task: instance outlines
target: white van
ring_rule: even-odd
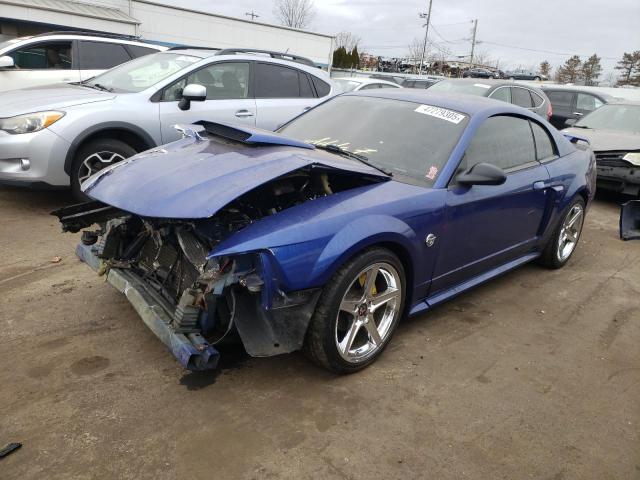
[[[78,32],[53,32],[34,36],[17,38],[0,43],[0,91],[64,82],[79,82],[90,78],[108,69],[128,61],[148,54],[166,50],[166,47],[141,42],[131,39],[106,34]]]

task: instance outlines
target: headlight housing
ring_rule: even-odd
[[[628,152],[623,158],[623,160],[627,161],[635,166],[640,166],[640,152]]]
[[[33,113],[0,119],[0,130],[4,131],[10,134],[21,134],[37,132],[48,127],[63,117],[66,113],[58,111],[46,111],[42,112]]]

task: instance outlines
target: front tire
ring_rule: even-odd
[[[89,142],[81,147],[78,151],[73,162],[71,172],[71,185],[73,196],[80,201],[87,201],[91,199],[81,191],[81,183],[90,176],[102,169],[108,166],[123,160],[137,153],[135,149],[126,143],[119,140],[111,139],[98,139]]]
[[[565,210],[553,234],[547,243],[540,258],[540,263],[545,266],[552,269],[557,269],[563,267],[570,259],[576,248],[583,228],[585,212],[585,201],[580,197],[576,197]]]
[[[308,329],[304,347],[307,354],[316,364],[336,373],[351,373],[361,370],[376,360],[384,350],[391,338],[403,313],[406,287],[405,272],[402,264],[396,255],[384,248],[373,248],[364,252],[344,265],[326,285],[320,298]]]

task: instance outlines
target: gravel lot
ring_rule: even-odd
[[[79,235],[63,235],[50,210],[71,201],[61,192],[31,192],[0,187],[0,409],[0,447],[11,441],[23,442],[23,448],[0,461],[1,479],[92,479],[99,478],[164,479],[261,478],[536,479],[640,479],[640,242],[621,242],[617,237],[618,207],[614,198],[599,199],[589,212],[581,244],[567,268],[552,272],[530,264],[402,325],[382,359],[362,373],[338,378],[310,365],[300,353],[267,359],[246,358],[240,347],[224,349],[221,370],[204,374],[186,373],[141,322],[126,300],[74,257],[73,250]]]

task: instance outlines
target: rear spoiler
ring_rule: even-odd
[[[585,143],[590,146],[590,141],[586,138],[577,136],[567,133],[563,133],[564,137],[568,139],[571,143],[576,144],[580,141]]]
[[[315,147],[311,144],[282,135],[271,131],[253,127],[247,127],[222,123],[200,120],[202,121],[194,122],[194,125],[202,126],[207,133],[242,143],[251,144],[290,146],[313,150]]]

